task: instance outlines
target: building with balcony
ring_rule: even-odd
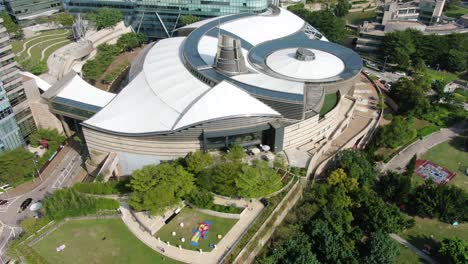
[[[146,164],[152,164],[184,156],[195,150],[218,150],[236,144],[246,147],[262,144],[267,145],[275,152],[307,146],[318,148],[343,132],[351,118],[348,113],[354,104],[352,97],[356,80],[360,74],[363,65],[360,56],[352,50],[330,42],[312,26],[287,10],[271,6],[266,12],[259,14],[243,13],[204,20],[184,27],[181,31],[190,32],[187,36],[174,37],[161,40],[150,46],[132,66],[130,83],[117,94],[108,93],[87,84],[76,74],[69,74],[41,95],[48,101],[51,111],[65,119],[75,120],[84,136],[93,164],[103,164],[107,156],[117,161],[124,175]]]

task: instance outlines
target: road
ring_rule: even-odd
[[[456,137],[460,135],[467,127],[462,124],[458,124],[450,128],[444,128],[437,132],[433,133],[426,137],[421,140],[417,141],[399,153],[386,164],[383,166],[382,171],[398,171],[402,172],[409,161],[416,153],[419,156],[427,151],[436,145]]]
[[[365,67],[364,71],[366,71],[378,77],[379,78],[383,79],[387,82],[394,82],[401,78],[402,76],[396,74],[391,72],[385,72],[377,71],[373,69],[366,67]]]
[[[50,173],[50,175],[42,175],[43,182],[33,189],[23,194],[12,197],[10,197],[9,193],[1,193],[0,198],[8,200],[7,204],[0,207],[0,232],[0,256],[3,256],[6,248],[6,244],[9,239],[19,234],[21,230],[18,226],[21,220],[29,216],[33,216],[35,214],[28,209],[19,213],[20,204],[26,199],[30,198],[34,199],[32,203],[42,200],[47,195],[58,189],[65,187],[70,186],[75,175],[79,174],[82,170],[81,166],[82,160],[78,152],[72,148],[70,149]],[[0,258],[0,264],[4,261]]]

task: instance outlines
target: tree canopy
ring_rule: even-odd
[[[146,35],[141,33],[130,32],[122,35],[120,37],[117,41],[117,45],[124,51],[130,51],[135,48],[139,47],[145,43],[147,42],[147,37]]]
[[[180,18],[181,23],[183,26],[191,24],[199,21],[200,19],[199,17],[192,15],[182,15]]]
[[[91,13],[88,15],[88,19],[94,23],[98,30],[106,28],[113,27],[119,22],[123,20],[123,14],[119,10],[111,8],[105,8],[98,8],[95,12]]]
[[[298,4],[294,5],[288,6],[288,10],[292,12],[300,17],[317,29],[323,34],[325,35],[327,39],[333,42],[339,42],[343,41],[346,35],[345,20],[341,18],[335,16],[331,10],[324,10],[320,11],[312,12],[304,8],[304,4]]]
[[[368,241],[366,247],[368,254],[364,259],[363,263],[368,264],[394,263],[395,263],[397,257],[399,253],[399,249],[398,244],[385,233],[373,233],[371,236],[370,241]]]
[[[376,139],[378,146],[386,147],[391,148],[395,148],[401,146],[406,143],[409,142],[416,137],[417,133],[416,129],[414,127],[412,118],[406,118],[406,119],[401,116],[395,116],[390,124],[384,126],[380,129]]]
[[[134,171],[132,179],[130,181],[129,186],[133,192],[129,199],[129,203],[136,211],[148,211],[153,214],[159,213],[168,207],[173,205],[181,201],[181,198],[193,191],[195,187],[194,182],[195,180],[192,174],[188,172],[181,166],[175,163],[165,163],[158,165],[148,165],[139,170]]]
[[[332,170],[336,168],[341,168],[351,177],[357,179],[358,182],[363,185],[372,185],[375,180],[376,176],[374,165],[368,157],[366,153],[359,151],[349,149],[339,152],[336,156],[336,163],[332,166]]]
[[[388,62],[398,64],[401,69],[408,69],[412,66],[415,67],[422,62],[436,68],[458,72],[466,70],[468,58],[468,34],[460,34],[456,33],[447,35],[424,35],[419,30],[409,29],[404,31],[398,31],[386,33],[382,45],[382,53],[388,55]]]
[[[21,26],[18,25],[7,12],[2,12],[1,11],[0,16],[3,20],[3,24],[7,31],[10,35],[11,38],[20,38],[23,36],[23,32]]]
[[[447,238],[442,241],[439,250],[439,254],[441,254],[444,259],[449,263],[458,264],[468,263],[468,242],[461,239],[457,237],[453,237],[455,238],[447,239]]]
[[[196,152],[189,153],[186,157],[185,159],[186,165],[187,170],[195,175],[196,175],[206,168],[212,165],[213,165],[214,161],[211,155],[202,151],[194,151]]]

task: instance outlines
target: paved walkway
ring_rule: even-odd
[[[417,141],[399,153],[386,164],[383,165],[381,170],[384,171],[403,171],[410,159],[416,154],[419,156],[423,154],[436,145],[459,136],[463,131],[467,129],[463,124],[458,124],[450,128],[444,128],[439,131],[432,134],[422,139]]]
[[[128,206],[125,202],[121,202],[120,210],[122,214],[122,219],[133,234],[139,239],[151,248],[159,253],[176,260],[187,263],[215,264],[234,243],[247,227],[248,228],[262,210],[264,207],[259,201],[255,201],[249,204],[254,209],[245,211],[242,217],[231,229],[217,245],[216,249],[210,252],[206,252],[200,253],[196,251],[184,249],[180,249],[176,246],[168,245],[162,241],[158,241],[154,236],[145,231],[133,217]]]
[[[412,251],[422,259],[428,263],[433,264],[434,264],[438,263],[426,254],[414,246],[406,240],[396,234],[390,234],[390,237],[399,243],[403,245]]]

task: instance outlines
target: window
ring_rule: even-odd
[[[19,123],[18,124],[19,130],[20,128],[21,135],[25,138],[27,137],[36,131],[37,131],[37,128],[34,120],[32,116],[30,116],[30,117]]]
[[[14,107],[19,104],[23,102],[27,99],[25,94],[24,89],[22,89],[18,91],[10,94],[8,96],[11,106]]]
[[[9,116],[13,113],[13,111],[11,107],[7,107],[6,109],[0,110],[0,120],[1,120]]]
[[[17,121],[19,121],[23,119],[32,113],[30,108],[29,107],[25,109],[17,113],[16,112],[15,118],[16,116]]]

